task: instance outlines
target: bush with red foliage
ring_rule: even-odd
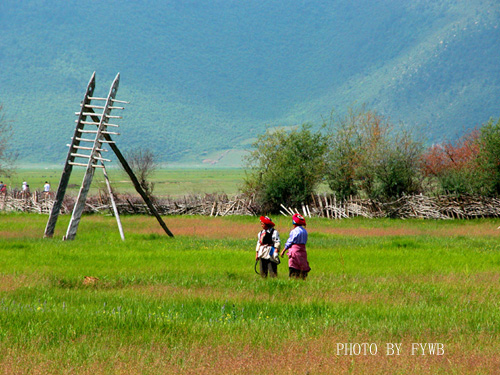
[[[479,164],[481,132],[477,129],[473,129],[455,142],[448,142],[431,146],[423,155],[423,174],[427,177],[436,178],[439,183],[442,190],[447,193],[471,194],[480,193],[481,187],[478,183],[481,170]]]
[[[434,176],[438,177],[446,173],[451,170],[461,170],[467,168],[475,168],[480,149],[479,144],[480,133],[478,129],[474,129],[460,138],[455,143],[447,142],[431,146],[423,156],[423,171],[426,176]]]

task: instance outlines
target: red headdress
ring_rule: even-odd
[[[306,221],[305,221],[304,217],[297,213],[293,215],[292,220],[294,225],[296,225],[301,226],[306,225]]]
[[[269,217],[265,216],[261,216],[260,219],[260,221],[264,224],[271,226],[275,226],[275,225]]]

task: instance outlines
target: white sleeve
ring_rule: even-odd
[[[278,251],[280,248],[280,239],[279,234],[277,230],[274,230],[273,234],[273,238],[274,246]]]

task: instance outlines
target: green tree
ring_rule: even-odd
[[[259,136],[253,146],[253,150],[245,160],[246,174],[243,190],[246,194],[254,195],[263,212],[279,212],[281,204],[292,207],[296,207],[303,203],[308,203],[314,190],[323,178],[327,143],[325,137],[319,132],[313,132],[310,125],[304,124],[300,128],[289,131],[283,129],[273,130],[267,130],[265,134]]]
[[[367,111],[364,106],[357,109],[350,109],[345,117],[331,121],[329,136],[329,146],[326,176],[329,186],[340,198],[346,198],[351,195],[357,195],[364,191],[369,194],[373,188],[375,179],[374,168],[375,156],[381,140],[387,132],[389,125],[383,118],[373,111]]]
[[[396,198],[404,194],[410,194],[419,190],[419,182],[420,158],[422,150],[422,144],[414,140],[412,134],[404,130],[396,131],[393,125],[386,119],[372,110],[367,110],[363,106],[357,109],[350,109],[345,117],[331,122],[329,141],[329,147],[326,178],[331,189],[341,198],[345,198],[351,195],[364,195],[372,198],[383,199]]]
[[[478,165],[481,171],[481,178],[486,194],[496,196],[500,195],[500,117],[497,121],[490,119],[487,124],[480,129],[479,146],[480,150],[478,160],[479,164]]]
[[[421,165],[423,150],[423,144],[415,140],[413,135],[409,131],[402,129],[399,133],[383,142],[379,145],[375,164],[376,188],[371,191],[371,197],[384,200],[398,198],[404,195],[408,195],[417,193],[421,191]]]
[[[348,116],[333,124],[334,128],[329,137],[329,148],[327,154],[326,179],[331,190],[341,198],[349,197],[349,195],[358,195],[357,176],[361,160],[361,154],[363,149],[359,123],[359,117],[350,110]]]

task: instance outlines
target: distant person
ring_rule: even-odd
[[[256,261],[260,261],[260,275],[265,278],[269,275],[271,277],[277,277],[277,267],[280,262],[279,258],[280,242],[279,232],[274,227],[276,226],[268,216],[261,216],[260,221],[262,230],[258,234],[258,239],[256,249]]]
[[[7,186],[2,182],[4,181],[0,181],[0,195],[6,195],[7,190]]]
[[[288,239],[281,254],[281,258],[288,249],[289,265],[289,277],[294,278],[300,278],[305,280],[308,274],[311,269],[308,262],[307,258],[306,245],[308,237],[308,234],[305,228],[306,222],[304,218],[299,214],[294,214],[292,218],[293,229],[291,231]]]
[[[25,180],[22,185],[22,193],[23,197],[28,197],[30,193],[29,186]]]
[[[50,196],[50,187],[51,187],[49,182],[47,181],[45,181],[44,188],[44,194],[45,198],[51,197]]]

